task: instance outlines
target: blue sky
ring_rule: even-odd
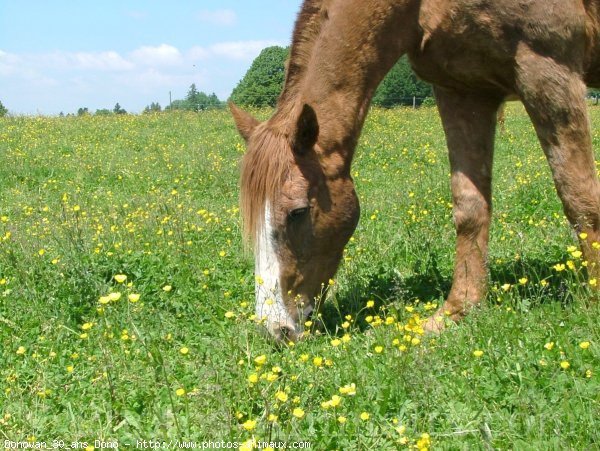
[[[215,92],[221,99],[226,99],[262,48],[271,45],[288,45],[294,21],[302,0],[251,0],[245,1],[185,0],[104,0],[98,1],[70,0],[0,0],[0,101],[14,114],[53,114],[75,112],[80,107],[88,107],[92,112],[100,108],[112,108],[118,101],[127,111],[138,112],[154,100],[167,106],[171,90],[174,99],[183,98],[192,83],[207,93]]]

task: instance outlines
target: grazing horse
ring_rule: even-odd
[[[358,223],[359,204],[351,175],[352,159],[374,90],[400,56],[407,53],[417,75],[433,84],[449,152],[454,219],[457,235],[453,283],[445,303],[423,326],[429,331],[441,331],[446,316],[457,321],[484,298],[486,292],[488,241],[491,210],[491,185],[494,138],[498,108],[506,98],[515,97],[524,103],[546,156],[567,217],[578,235],[590,277],[599,277],[600,187],[595,169],[585,98],[586,84],[600,87],[600,0],[305,0],[296,22],[284,86],[273,116],[262,124],[236,106],[230,105],[238,130],[248,145],[241,167],[241,209],[246,235],[254,243],[256,271],[256,312],[265,319],[268,330],[277,340],[295,340],[301,337],[304,319],[312,312],[330,277],[334,275],[346,244]]]

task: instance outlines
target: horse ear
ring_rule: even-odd
[[[294,151],[299,154],[303,154],[313,148],[317,141],[319,133],[319,127],[316,114],[313,108],[307,104],[304,104],[296,125],[295,133],[293,137],[292,147]]]
[[[257,120],[248,113],[236,106],[233,102],[229,102],[228,104],[238,130],[243,139],[247,142],[255,128],[260,122]]]

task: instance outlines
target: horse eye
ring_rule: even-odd
[[[293,210],[289,212],[288,216],[290,220],[295,220],[300,218],[306,214],[309,210],[309,207],[301,207],[303,208],[298,208]]]

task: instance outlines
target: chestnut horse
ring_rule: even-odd
[[[448,145],[457,242],[453,282],[446,301],[424,326],[427,331],[441,331],[446,316],[457,321],[484,298],[486,292],[488,241],[491,210],[491,182],[496,113],[504,99],[515,96],[524,103],[546,156],[567,217],[578,235],[590,277],[599,277],[600,187],[595,169],[585,98],[586,84],[600,88],[600,0],[305,0],[296,22],[284,86],[273,116],[263,124],[231,104],[236,126],[248,145],[241,172],[241,209],[247,236],[254,242],[256,270],[256,312],[265,319],[268,330],[278,340],[297,340],[302,334],[304,318],[311,313],[338,266],[343,249],[358,223],[359,205],[350,172],[353,154],[374,92],[380,81],[400,56],[407,53],[416,74],[433,85]]]

